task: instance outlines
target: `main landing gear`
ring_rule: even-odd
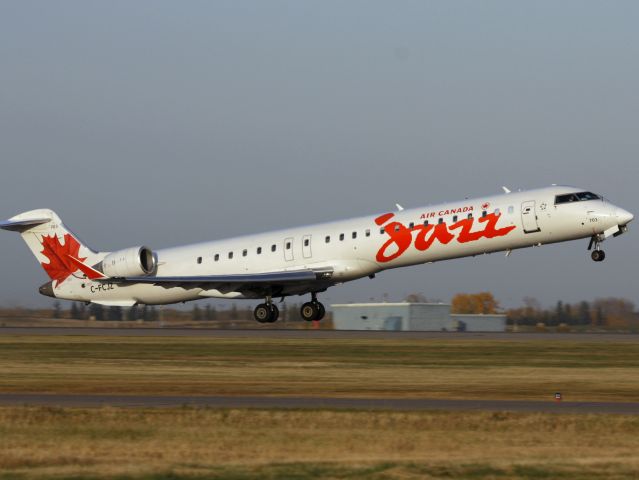
[[[605,258],[605,252],[600,249],[600,241],[597,236],[593,236],[590,241],[588,248],[588,250],[591,250],[594,244],[595,249],[591,252],[591,256],[592,260],[596,262],[602,262]]]
[[[272,302],[272,298],[268,295],[265,302],[256,306],[254,310],[254,319],[260,323],[271,323],[276,322],[279,316],[279,310],[276,305]],[[312,292],[312,301],[303,304],[300,311],[300,314],[305,321],[314,321],[323,319],[326,312],[323,304],[317,300],[316,294]]]
[[[266,303],[260,304],[255,308],[254,313],[254,318],[260,323],[272,323],[276,322],[279,316],[279,310],[275,304],[274,305],[270,296],[266,298]]]
[[[320,320],[324,317],[326,312],[323,304],[317,300],[317,297],[315,293],[312,293],[312,298],[311,302],[304,303],[301,308],[300,314],[303,319],[307,321],[313,321]]]

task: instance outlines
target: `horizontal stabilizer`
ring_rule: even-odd
[[[52,218],[33,218],[35,219],[17,220],[8,220],[0,222],[0,229],[8,230],[11,231],[22,232],[31,228],[35,226],[43,224],[49,222]]]

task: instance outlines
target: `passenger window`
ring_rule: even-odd
[[[498,216],[501,214],[499,213],[501,213],[499,208],[497,208],[494,210],[494,214]]]
[[[509,214],[513,214],[514,212],[514,206],[509,206],[508,208],[508,212]]]
[[[411,229],[411,231],[414,227],[414,222],[410,222],[409,225],[409,229]]]
[[[352,238],[355,239],[357,238],[357,232],[352,232]]]
[[[257,247],[256,253],[259,255],[262,253],[262,247]]]
[[[444,220],[441,216],[438,220],[438,224],[440,224],[444,223]]]
[[[217,261],[215,262],[219,261],[220,256],[219,254],[215,254],[214,257],[214,261]]]
[[[231,259],[233,258],[233,253],[232,251],[228,253],[228,258]]]
[[[472,213],[468,213],[467,217],[468,219],[472,219],[473,218],[473,214]]]
[[[271,247],[271,251],[273,252],[276,252],[276,246],[274,243]]]
[[[424,226],[428,226],[429,225],[429,221],[427,220],[426,219],[423,223]]]
[[[400,225],[396,225],[395,228],[395,232],[399,232],[400,230]]]
[[[370,229],[366,229],[365,234],[366,237],[370,237],[371,232]]]
[[[482,211],[482,217],[486,217],[487,215],[487,211],[483,210],[485,211]]]
[[[245,248],[243,251],[243,257],[246,257],[248,252],[247,251]]]
[[[197,257],[197,263],[200,264],[202,263],[202,257],[200,256],[201,257]]]
[[[381,228],[380,230],[380,234],[384,234],[385,232],[385,228]]]
[[[342,232],[339,237],[340,241],[343,241],[345,237],[345,236]]]
[[[453,215],[452,222],[454,223],[458,221],[458,217],[456,214],[454,217]]]
[[[325,239],[325,243],[330,243],[330,236],[326,236]]]

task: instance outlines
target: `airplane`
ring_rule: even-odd
[[[503,194],[406,209],[397,204],[397,210],[381,214],[233,238],[155,250],[145,246],[137,246],[113,252],[97,252],[85,245],[61,221],[57,214],[46,208],[22,213],[0,223],[2,229],[19,232],[50,278],[39,290],[41,294],[56,298],[112,306],[155,305],[182,302],[205,298],[246,299],[265,299],[254,310],[254,318],[261,323],[276,322],[279,312],[273,299],[310,294],[312,299],[301,306],[301,317],[308,321],[321,320],[326,309],[316,296],[334,285],[376,275],[383,270],[503,251],[508,255],[515,249],[588,238],[593,261],[602,262],[606,256],[600,245],[605,239],[625,233],[634,215],[584,188],[554,185],[550,187],[514,192],[503,186]]]

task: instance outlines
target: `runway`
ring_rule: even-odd
[[[639,415],[639,403],[595,402],[568,402],[512,400],[477,400],[346,398],[294,397],[238,396],[151,396],[129,395],[85,395],[0,393],[0,406],[94,407],[169,407],[190,406],[220,408],[273,408],[296,409],[347,409],[413,411],[499,411],[522,412]]]
[[[0,327],[0,336],[62,336],[66,335],[77,336],[161,337],[199,337],[222,338],[257,338],[280,339],[365,339],[414,340],[489,340],[520,341],[563,341],[586,342],[639,342],[639,334],[589,333],[517,333],[495,332],[436,332],[414,331],[365,331],[286,329],[255,329],[229,330],[198,328],[174,328],[170,327],[124,328],[62,327]]]

